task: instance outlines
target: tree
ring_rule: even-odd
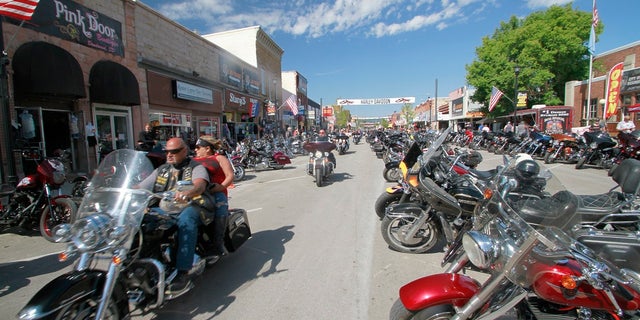
[[[404,118],[405,122],[407,126],[413,122],[414,116],[415,114],[414,109],[412,105],[408,103],[405,103],[401,109],[400,113],[402,118]]]
[[[584,79],[588,77],[589,54],[588,47],[592,16],[590,12],[575,10],[571,4],[564,6],[551,6],[548,10],[535,12],[523,19],[512,16],[508,22],[500,22],[500,26],[491,37],[483,37],[481,46],[476,48],[476,59],[470,64],[466,66],[468,83],[477,89],[471,99],[485,105],[482,111],[487,113],[492,86],[498,87],[510,99],[515,100],[515,67],[518,66],[520,70],[518,77],[518,91],[527,93],[529,107],[536,104],[557,105],[562,104],[565,91],[564,86],[567,81]],[[513,112],[513,102],[503,98],[491,114],[497,116]],[[600,22],[596,30],[596,35],[601,33],[604,27]]]
[[[345,128],[347,127],[347,123],[349,122],[351,118],[351,114],[349,110],[348,109],[344,109],[341,105],[335,105],[333,106],[334,110],[334,115],[336,118],[335,127],[340,128]]]

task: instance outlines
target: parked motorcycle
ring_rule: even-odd
[[[337,148],[334,143],[327,141],[321,141],[313,140],[315,141],[310,141],[304,144],[303,147],[309,154],[309,159],[307,167],[307,173],[315,178],[316,186],[321,187],[323,183],[333,171],[334,167],[334,163],[330,159],[330,152]]]
[[[119,149],[109,154],[102,162],[90,182],[74,223],[58,225],[54,231],[56,242],[68,243],[67,249],[58,256],[63,261],[79,255],[73,270],[52,280],[36,293],[18,314],[19,319],[129,319],[132,309],[148,310],[159,307],[167,300],[177,298],[164,292],[178,274],[175,266],[177,243],[177,213],[171,209],[179,207],[168,194],[156,194],[134,187],[153,171],[153,166],[144,153],[126,149]],[[246,210],[232,208],[225,233],[225,247],[230,252],[237,250],[251,235]],[[208,227],[200,227],[194,262],[189,274],[196,275],[203,273],[206,264],[203,253],[211,238]],[[165,210],[165,214],[148,210],[149,202],[162,197],[159,206]],[[99,269],[98,261],[107,261],[106,269]]]
[[[617,155],[616,142],[606,132],[600,131],[586,131],[583,135],[586,145],[585,149],[581,150],[575,168],[578,169],[582,169],[586,165],[593,165],[600,168],[608,169],[612,166],[614,157]]]
[[[611,175],[622,161],[629,158],[640,159],[640,130],[635,130],[629,133],[625,132],[620,132],[617,137],[619,142],[618,147],[619,151],[616,156],[612,160],[612,165],[609,171],[609,175]]]
[[[551,134],[552,140],[551,146],[547,149],[543,159],[546,164],[553,163],[557,161],[567,163],[575,163],[578,159],[579,145],[577,140],[574,136],[566,134]]]
[[[386,243],[394,250],[407,253],[423,253],[432,249],[440,240],[444,240],[448,243],[454,240],[459,226],[472,215],[475,205],[482,197],[482,193],[471,176],[458,174],[453,168],[459,157],[452,163],[446,161],[448,155],[441,147],[449,132],[449,128],[433,143],[423,155],[421,160],[408,170],[417,175],[417,181],[408,185],[416,200],[405,203],[393,204],[387,207],[381,226],[381,233]]]
[[[290,164],[291,162],[290,158],[281,151],[273,151],[264,141],[256,140],[250,145],[242,147],[239,153],[232,157],[232,162],[234,166],[242,166],[244,170],[251,169],[257,171],[271,169],[282,169],[286,164]]]
[[[9,226],[19,226],[25,229],[31,229],[38,226],[41,234],[47,240],[52,241],[52,228],[61,223],[69,222],[71,218],[78,208],[70,195],[61,194],[61,188],[66,181],[66,173],[64,167],[64,163],[57,158],[45,158],[37,165],[36,172],[21,179],[15,188],[4,187],[1,196],[8,198],[7,202],[0,212],[0,225]],[[35,161],[40,157],[39,153],[29,152],[22,155]],[[84,182],[80,176],[72,184],[82,186]],[[77,193],[83,190],[71,190]]]
[[[479,210],[472,230],[462,234],[461,245],[451,248],[461,252],[445,272],[424,277],[404,285],[399,292],[400,297],[394,304],[390,312],[390,319],[494,319],[504,316],[508,318],[529,319],[637,319],[640,303],[640,275],[636,269],[627,269],[607,260],[576,239],[571,233],[572,227],[581,222],[576,197],[565,190],[561,190],[561,184],[547,182],[546,189],[554,195],[546,200],[543,211],[538,199],[529,198],[524,200],[518,195],[511,192],[520,186],[514,160],[505,166],[490,188],[485,191],[488,200]],[[469,265],[465,260],[471,263],[475,268],[491,275],[483,284],[459,272]],[[629,250],[628,260],[637,262],[640,257],[637,251]],[[617,250],[619,244],[610,242],[609,252]],[[551,192],[553,185],[557,193]]]

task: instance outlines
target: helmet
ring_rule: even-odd
[[[463,163],[468,166],[472,168],[475,168],[478,164],[482,162],[483,159],[481,154],[477,151],[473,150],[464,157],[463,158]]]
[[[517,178],[524,180],[531,180],[537,176],[540,172],[540,168],[538,164],[533,160],[523,160],[517,164],[515,169]]]

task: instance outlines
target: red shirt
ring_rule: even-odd
[[[216,183],[220,184],[224,181],[226,177],[217,159],[218,155],[209,156],[200,158],[192,158],[196,161],[203,165],[206,169],[209,174],[209,178],[211,183]],[[225,187],[224,194],[229,195],[227,190]]]

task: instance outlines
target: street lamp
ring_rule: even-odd
[[[514,95],[515,95],[513,103],[514,103],[513,123],[515,127],[516,123],[517,100],[518,102],[518,76],[520,72],[520,68],[517,64],[514,68],[515,75],[514,90],[515,91]]]

